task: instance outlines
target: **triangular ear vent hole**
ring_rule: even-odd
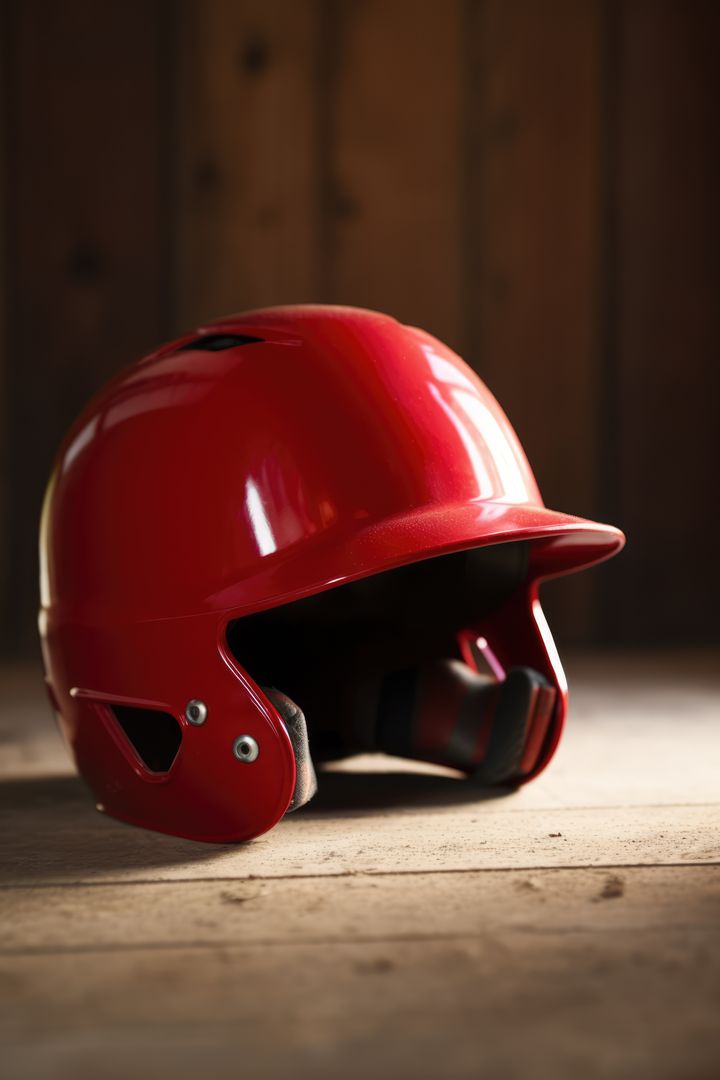
[[[111,707],[115,719],[142,762],[149,771],[157,773],[165,773],[169,771],[176,757],[182,741],[182,732],[179,722],[170,714],[152,709],[115,705]]]
[[[227,335],[216,334],[207,335],[194,339],[180,347],[179,351],[208,351],[213,352],[261,342],[266,340],[255,336],[229,334]]]

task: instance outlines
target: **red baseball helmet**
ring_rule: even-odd
[[[315,791],[314,760],[377,750],[450,765],[484,783],[520,784],[544,768],[558,743],[566,709],[566,683],[538,599],[538,582],[600,561],[619,551],[625,539],[617,529],[546,509],[522,449],[496,399],[459,357],[429,334],[373,312],[341,307],[301,306],[251,312],[205,326],[134,363],[97,395],[71,429],[60,451],[46,496],[41,525],[41,634],[50,698],[78,767],[103,810],[126,821],[185,837],[215,841],[245,840],[265,831]]]

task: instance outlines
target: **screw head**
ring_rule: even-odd
[[[241,735],[236,738],[233,743],[233,753],[237,760],[243,763],[252,763],[259,757],[259,747],[257,742],[252,736],[246,735]]]
[[[185,710],[185,716],[188,722],[195,726],[201,726],[207,720],[208,712],[206,704],[202,701],[198,699],[191,699],[187,704]]]

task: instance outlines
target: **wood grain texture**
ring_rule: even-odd
[[[566,923],[555,929],[543,928],[543,901],[537,901],[529,928],[488,928],[476,935],[450,940],[397,941],[183,948],[13,957],[1,960],[5,1075],[13,1080],[49,1075],[69,1080],[158,1075],[232,1077],[307,1077],[460,1078],[488,1075],[520,1080],[531,1074],[545,1080],[588,1078],[711,1078],[718,1055],[717,998],[719,976],[717,950],[707,949],[717,932],[704,921],[693,926],[694,902],[660,928],[617,921],[607,933]]]
[[[498,397],[521,438],[548,506],[590,517],[597,513],[596,475],[603,418],[599,415],[596,294],[598,269],[601,18],[598,4],[591,0],[555,0],[548,2],[490,0],[469,6],[468,137],[469,141],[468,278],[470,361]],[[583,577],[553,584],[547,591],[553,624],[563,639],[579,641],[589,636],[593,622],[593,578]]]
[[[606,499],[617,521],[631,537],[627,552],[608,579],[604,617],[606,634],[618,640],[700,640],[717,636],[717,609],[720,602],[720,574],[717,570],[717,539],[720,517],[715,492],[720,445],[717,408],[720,395],[720,150],[717,109],[720,82],[715,47],[720,35],[720,5],[702,0],[689,5],[634,0],[615,9],[613,91],[616,166],[611,184],[608,226],[613,236],[609,266],[612,371],[610,432]],[[620,610],[632,613],[626,620],[617,616]]]
[[[318,44],[317,5],[309,0],[242,0],[184,0],[179,7],[178,48],[176,250],[176,323],[183,328],[234,311],[274,304],[317,300],[317,122],[315,69]]]
[[[58,6],[31,0],[7,5],[6,22],[8,147],[6,196],[9,264],[12,268],[7,299],[9,362],[6,380],[11,401],[7,437],[10,448],[9,535],[10,578],[7,618],[17,649],[36,649],[37,573],[37,533],[42,496],[57,445],[82,405],[110,375],[167,333],[167,279],[163,262],[167,242],[163,196],[166,155],[161,133],[167,76],[164,55],[165,6],[158,0],[112,0],[99,6],[87,0],[71,0]]]
[[[72,779],[4,784],[2,793],[7,826],[1,883],[8,884],[157,881],[219,878],[288,877],[463,871],[485,869],[714,863],[720,859],[720,808],[717,804],[657,807],[532,808],[497,809],[495,803],[478,802],[467,789],[399,776],[370,774],[334,781],[323,776],[323,797],[301,815],[286,818],[270,835],[243,846],[210,846],[147,833],[100,817],[80,782]]]
[[[717,943],[720,921],[719,672],[711,654],[576,658],[569,666],[576,702],[563,753],[557,765],[520,795],[484,800],[446,771],[378,758],[358,760],[349,772],[322,774],[317,801],[253,844],[222,847],[188,843],[116,824],[95,813],[89,796],[71,774],[45,704],[38,672],[3,672],[0,738],[5,750],[1,774],[0,1017],[4,1077],[27,1080],[49,1075],[65,1080],[113,1080],[135,1076],[287,1077],[470,1078],[482,1075],[548,1080],[712,1077],[720,1050],[717,1011],[720,977]]]
[[[477,235],[473,278],[475,362],[509,411],[527,449],[549,502],[571,504],[582,514],[593,506],[597,435],[597,384],[594,297],[596,281],[595,251],[597,243],[600,26],[597,6],[588,0],[563,0],[541,5],[528,2],[505,3],[490,1],[478,6],[472,39],[475,106],[473,120],[473,214]]]
[[[669,924],[706,932],[715,928],[720,917],[720,864],[703,867],[536,870],[416,874],[410,883],[406,875],[391,873],[380,878],[360,873],[327,881],[323,877],[186,882],[180,888],[171,883],[0,889],[0,917],[5,928],[0,941],[0,956],[168,949],[178,944],[197,949],[253,943],[253,947],[452,940],[496,936],[513,931],[535,934],[538,908],[542,908],[543,932],[561,933],[571,924],[575,933],[601,938],[620,932],[661,930]]]
[[[458,0],[440,3],[429,0],[354,0],[327,6],[323,133],[326,158],[325,232],[323,294],[327,300],[384,310],[406,322],[421,325],[460,351],[464,345],[462,207],[462,9]]]

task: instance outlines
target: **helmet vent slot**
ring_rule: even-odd
[[[152,709],[114,704],[111,708],[114,718],[145,767],[150,771],[156,773],[165,773],[169,771],[177,755],[182,739],[182,730],[178,721],[170,714]]]
[[[180,347],[179,351],[204,351],[215,352],[246,345],[263,342],[265,339],[256,336],[232,334],[212,334],[203,336],[194,339]]]

